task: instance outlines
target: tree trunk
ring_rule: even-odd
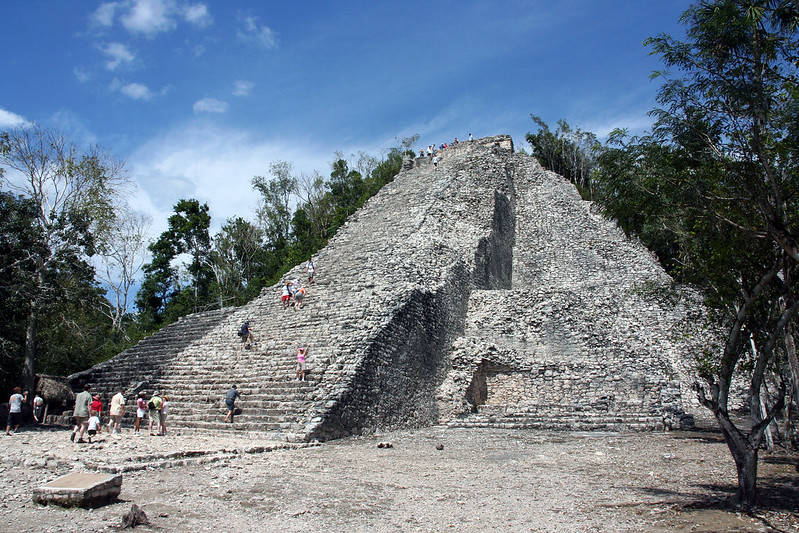
[[[735,497],[736,504],[747,511],[754,507],[757,501],[757,488],[758,450],[763,437],[763,430],[746,435],[737,428],[725,411],[718,410],[714,413],[735,463],[738,479],[738,485]]]
[[[768,394],[767,388],[764,383],[761,389],[759,397],[759,405],[761,417],[759,418],[762,420],[768,416],[767,408]],[[774,440],[771,427],[777,425],[773,421],[767,425],[764,431],[764,436],[766,444],[766,448],[769,452],[773,451],[774,445]]]
[[[791,370],[793,389],[793,400],[799,408],[799,360],[797,356],[796,348],[793,336],[793,326],[789,323],[786,327],[785,339],[787,352]]]
[[[28,325],[26,329],[25,354],[22,374],[21,378],[23,389],[29,391],[28,402],[31,406],[35,395],[35,362],[37,349],[36,342],[38,330],[38,319],[40,303],[42,291],[41,288],[44,287],[44,267],[42,262],[37,262],[37,294],[31,298]]]
[[[35,301],[31,303],[31,310],[26,331],[25,349],[23,369],[21,379],[23,390],[29,391],[29,401],[30,403],[35,395],[35,367],[36,345],[38,306]]]
[[[733,453],[736,465],[738,480],[738,488],[736,494],[736,501],[743,509],[748,510],[755,506],[757,499],[757,491],[756,487],[757,479],[758,457],[758,449],[750,446],[745,449]]]

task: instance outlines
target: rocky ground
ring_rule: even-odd
[[[339,440],[319,445],[296,446],[280,441],[277,435],[215,437],[198,434],[133,437],[129,431],[117,439],[105,434],[94,445],[70,443],[66,429],[31,429],[0,440],[0,531],[100,531],[117,529],[133,503],[143,508],[151,524],[137,527],[137,531],[352,531],[636,531],[799,531],[799,455],[775,454],[762,457],[759,481],[765,507],[752,515],[738,514],[725,504],[735,487],[735,472],[728,450],[716,431],[656,433],[582,433],[442,428],[438,427]],[[124,485],[118,502],[96,509],[46,507],[31,503],[32,489],[71,471],[122,471]]]

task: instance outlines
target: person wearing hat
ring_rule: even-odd
[[[12,435],[11,431],[11,427],[14,426],[14,432],[16,433],[22,420],[22,404],[27,401],[27,390],[23,396],[20,387],[14,387],[13,392],[9,400],[9,412],[6,431],[6,435]]]
[[[102,413],[103,407],[100,396],[101,395],[97,394],[92,397],[92,401],[90,405],[90,411],[96,411],[98,417],[102,418]]]
[[[155,429],[158,435],[162,435],[161,428],[161,414],[162,400],[158,391],[155,391],[147,404],[148,410],[148,417],[149,419],[148,430],[151,436],[155,436],[157,434],[153,432],[153,423],[155,423]]]

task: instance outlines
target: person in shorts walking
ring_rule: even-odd
[[[108,425],[108,430],[112,435],[120,433],[120,426],[125,410],[125,404],[124,389],[120,389],[111,399],[109,414],[110,418]]]
[[[9,399],[9,412],[6,433],[8,435],[12,435],[11,428],[13,425],[15,434],[17,432],[22,420],[22,406],[27,400],[27,390],[23,396],[20,387],[14,387],[13,392]]]
[[[90,390],[91,390],[91,386],[86,384],[83,391],[76,396],[74,409],[73,413],[76,423],[70,438],[71,442],[75,440],[76,435],[79,435],[78,442],[85,442],[83,437],[87,429],[87,424],[90,412],[90,406],[93,400]]]
[[[226,394],[225,401],[228,411],[227,415],[224,420],[225,423],[234,423],[235,400],[241,396],[240,392],[237,390],[237,386],[234,384],[231,388]]]

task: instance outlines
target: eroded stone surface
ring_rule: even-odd
[[[98,507],[116,499],[121,492],[122,482],[122,474],[103,474],[74,472],[61,477],[33,490],[33,501],[42,504],[55,504],[67,507]]]
[[[533,158],[513,153],[511,138],[500,135],[440,150],[438,167],[423,157],[415,160],[349,220],[315,259],[319,271],[301,310],[283,309],[279,302],[281,284],[265,289],[261,297],[240,308],[188,316],[110,361],[70,378],[76,389],[88,380],[109,397],[121,385],[132,393],[156,389],[173,397],[169,423],[185,429],[280,432],[285,440],[325,440],[382,428],[418,427],[439,423],[532,427],[648,429],[689,425],[692,404],[686,391],[692,379],[690,365],[699,337],[695,326],[703,311],[694,295],[677,289],[649,252],[595,212],[563,178],[543,170]],[[222,425],[224,392],[235,382],[240,389],[242,413],[231,426]],[[294,382],[295,343],[310,344],[308,382]],[[257,338],[256,346],[242,351],[235,334],[243,320],[249,320]],[[285,277],[304,279],[303,264]]]

